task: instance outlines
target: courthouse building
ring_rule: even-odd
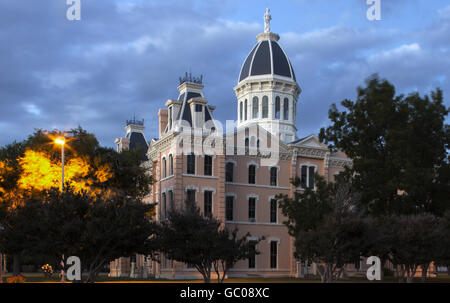
[[[139,148],[143,151],[143,164],[154,177],[151,193],[145,200],[150,203],[157,203],[156,220],[164,220],[171,209],[183,207],[184,201],[189,200],[195,201],[203,214],[215,216],[229,229],[237,227],[241,236],[249,232],[254,239],[264,236],[264,240],[256,244],[260,254],[251,259],[239,261],[230,271],[229,277],[255,276],[266,277],[302,276],[315,273],[315,265],[304,263],[294,258],[294,240],[289,235],[275,196],[279,194],[292,195],[309,187],[314,187],[314,172],[318,173],[330,181],[351,162],[343,153],[333,153],[312,134],[303,138],[297,138],[297,112],[302,110],[301,89],[289,58],[279,43],[280,36],[270,31],[270,14],[266,11],[264,32],[257,35],[257,42],[243,62],[234,90],[236,95],[236,116],[229,118],[237,122],[231,127],[226,127],[214,119],[214,100],[208,100],[203,91],[202,77],[197,78],[188,73],[180,79],[178,98],[161,102],[157,117],[146,118],[159,123],[159,138],[148,141],[144,134],[144,122],[135,120],[127,121],[126,136],[115,140],[119,150]],[[198,272],[186,264],[162,258],[160,264],[145,256],[138,255],[118,259],[110,264],[111,276],[178,278],[200,278]],[[290,178],[301,177],[301,186],[297,188],[290,183]],[[358,269],[360,264],[356,264],[349,269]]]

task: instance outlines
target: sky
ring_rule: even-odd
[[[114,139],[125,135],[125,121],[134,117],[145,120],[147,140],[158,137],[157,110],[164,107],[165,100],[177,98],[179,79],[188,70],[194,75],[203,75],[204,94],[210,105],[216,106],[215,118],[223,122],[228,119],[236,119],[237,101],[233,90],[243,61],[256,43],[256,35],[264,30],[263,18],[266,7],[270,8],[272,17],[271,31],[280,34],[280,43],[290,59],[302,92],[299,98],[297,125],[299,138],[318,133],[320,128],[329,125],[328,110],[333,103],[339,104],[344,99],[355,100],[357,87],[364,85],[364,80],[375,73],[394,84],[399,94],[419,92],[422,96],[439,87],[444,91],[445,105],[450,106],[450,4],[447,0],[381,0],[381,21],[369,21],[365,15],[369,7],[364,0],[250,0],[187,0],[183,1],[121,0],[81,0],[81,20],[69,21],[65,15],[69,7],[64,0],[1,0],[0,5],[0,146],[24,139],[37,128],[67,130],[80,126],[96,135],[102,145],[114,148]]]

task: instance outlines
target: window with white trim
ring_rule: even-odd
[[[233,221],[233,211],[234,197],[232,196],[226,196],[226,210],[225,208],[226,221]]]
[[[251,184],[256,184],[256,165],[249,165],[248,170],[248,183]]]
[[[255,222],[256,220],[256,198],[254,197],[250,197],[248,200],[248,217],[250,222]]]
[[[204,191],[204,215],[208,217],[210,217],[212,214],[212,196],[213,192],[211,191]]]
[[[278,248],[278,241],[272,240],[270,243],[270,268],[272,269],[276,269],[277,267]]]
[[[270,202],[270,223],[277,223],[277,215],[278,209],[277,200],[275,199],[271,199]]]
[[[233,182],[234,165],[235,164],[231,162],[227,162],[226,165],[226,182]]]
[[[316,167],[315,166],[303,165],[301,167],[301,178],[300,176],[301,184],[301,188],[305,189],[306,188],[314,188],[314,184],[315,180],[314,179],[314,175]]]

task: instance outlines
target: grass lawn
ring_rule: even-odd
[[[182,283],[202,283],[202,280],[174,280],[150,278],[148,279],[131,279],[127,277],[122,277],[118,278],[114,277],[109,277],[105,274],[100,274],[96,282],[105,283],[175,283],[173,282]],[[225,283],[320,283],[319,279],[282,278],[263,278],[254,277],[250,278],[232,278],[225,280]],[[56,273],[53,277],[47,278],[41,273],[30,273],[28,274],[24,273],[23,275],[25,278],[26,282],[43,283],[58,283],[60,280]],[[426,282],[435,283],[450,283],[450,275],[442,273],[435,278],[431,278]],[[368,280],[362,277],[352,278],[344,280],[339,280],[338,283],[360,283],[369,282]],[[385,282],[394,283],[398,283],[398,279],[393,277],[385,277]],[[8,273],[4,279],[5,283],[6,278],[12,276]],[[415,282],[420,282],[420,278],[416,278]],[[83,275],[83,279],[87,277],[87,275]],[[212,280],[213,284],[216,280]],[[374,283],[374,281],[370,281],[370,283]]]

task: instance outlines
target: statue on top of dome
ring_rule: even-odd
[[[264,16],[264,31],[265,33],[269,33],[270,31],[270,22],[272,18],[270,14],[270,9],[268,8],[266,8],[266,12]]]

